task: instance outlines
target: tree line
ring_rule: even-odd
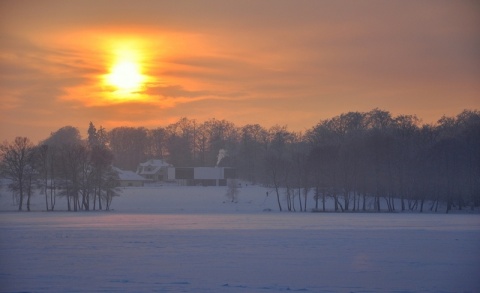
[[[3,177],[9,179],[8,188],[12,191],[20,212],[25,207],[30,212],[30,200],[35,190],[40,190],[45,198],[45,207],[48,212],[55,209],[57,196],[66,197],[68,211],[90,210],[103,209],[108,210],[114,196],[118,195],[117,183],[118,175],[112,167],[113,155],[108,146],[107,132],[102,127],[97,131],[94,125],[90,123],[87,140],[83,140],[77,128],[70,126],[66,126],[51,134],[49,138],[35,145],[26,137],[16,137],[13,142],[5,142],[0,146],[1,164],[1,170]]]
[[[466,110],[453,117],[443,117],[434,124],[424,124],[414,115],[393,116],[390,112],[378,109],[367,112],[349,112],[324,120],[303,132],[289,131],[287,127],[277,125],[266,129],[258,124],[250,124],[239,127],[229,121],[213,119],[200,123],[193,119],[183,118],[167,126],[150,129],[143,127],[117,127],[108,131],[101,127],[97,131],[91,122],[88,132],[88,139],[82,141],[75,127],[65,127],[52,134],[49,139],[32,148],[39,149],[46,148],[45,163],[47,169],[54,165],[54,171],[45,171],[45,167],[27,167],[38,171],[46,177],[44,185],[63,184],[62,193],[71,194],[72,208],[89,209],[96,201],[100,204],[115,194],[114,183],[108,183],[112,164],[122,169],[135,170],[139,162],[153,158],[162,159],[178,167],[215,166],[220,149],[228,154],[219,164],[236,168],[238,178],[252,183],[269,186],[274,190],[279,210],[302,211],[309,209],[325,212],[327,199],[333,199],[335,211],[380,211],[382,204],[390,211],[427,210],[437,211],[440,203],[447,210],[473,208],[480,206],[480,111]],[[26,193],[28,202],[29,190],[16,183],[16,191]],[[313,194],[315,207],[307,207],[307,198]],[[5,161],[5,150],[9,144],[5,142],[2,147],[2,161]],[[69,149],[66,145],[77,145],[77,149]],[[77,157],[85,158],[74,163]],[[56,189],[48,186],[48,192]],[[58,174],[65,177],[60,181]]]

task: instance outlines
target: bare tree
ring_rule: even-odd
[[[238,198],[240,191],[237,180],[235,179],[228,179],[226,197],[232,202],[238,202]]]
[[[28,195],[27,209],[30,210],[30,201],[32,178],[34,170],[32,166],[34,153],[34,146],[30,140],[26,137],[16,137],[12,143],[5,142],[0,146],[0,150],[2,169],[7,178],[11,179],[10,189],[18,192],[19,197],[18,210],[21,211],[23,207],[24,196],[25,190]]]
[[[253,183],[265,182],[265,164],[263,163],[265,158],[268,141],[268,131],[258,124],[251,124],[245,126],[240,129],[239,150],[238,154],[239,158],[237,165],[239,175],[245,179]]]
[[[272,127],[269,131],[268,146],[267,148],[265,164],[266,164],[267,177],[270,183],[274,186],[277,197],[277,201],[280,211],[282,211],[282,207],[280,199],[280,188],[286,188],[287,206],[288,210],[292,210],[290,189],[291,161],[287,156],[289,147],[290,147],[294,139],[294,134],[287,130],[286,126],[277,126]]]
[[[43,144],[36,147],[37,157],[37,161],[36,159],[37,165],[37,169],[41,178],[39,182],[39,187],[41,188],[41,192],[45,195],[45,198],[46,210],[49,211],[48,190],[47,192],[48,184],[48,157],[49,149],[48,145]]]
[[[113,198],[120,195],[120,190],[118,187],[118,176],[117,172],[113,169],[108,167],[108,171],[104,174],[104,184],[103,188],[105,201],[106,205],[105,208],[106,210],[110,210],[110,208]]]
[[[46,183],[48,184],[45,188],[49,190],[50,204],[50,210],[54,211],[57,196],[57,192],[64,188],[64,190],[59,194],[65,194],[66,183],[65,176],[66,175],[64,167],[65,162],[63,159],[66,146],[78,145],[81,141],[81,136],[79,131],[76,127],[70,126],[65,126],[52,133],[48,138],[41,142],[37,148],[42,149],[41,153],[46,152],[46,160],[41,165],[47,163],[38,169],[43,175],[48,177]]]

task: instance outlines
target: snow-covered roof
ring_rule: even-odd
[[[143,181],[147,180],[143,177],[134,172],[127,170],[122,170],[118,168],[114,167],[113,167],[118,174],[119,180],[138,181]]]
[[[146,162],[138,164],[143,167],[147,166],[158,167],[167,167],[172,166],[163,160],[157,159],[151,159]]]

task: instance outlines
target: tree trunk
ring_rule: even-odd
[[[101,190],[100,189],[98,196],[99,210],[102,210],[101,194]]]
[[[349,209],[349,202],[350,200],[349,195],[349,191],[346,191],[344,197],[344,207],[345,211],[348,211]]]
[[[18,211],[22,211],[23,205],[23,180],[20,180],[19,193],[20,198],[19,200],[19,204]]]
[[[30,211],[30,206],[31,190],[31,174],[28,179],[27,194],[27,211]]]
[[[277,202],[279,207],[279,210],[282,211],[282,205],[281,207],[280,197],[278,185],[275,182],[275,189],[277,198]]]
[[[106,191],[105,200],[105,210],[108,211],[109,209],[109,198],[108,191]]]
[[[290,189],[287,185],[286,189],[286,193],[287,205],[287,209],[288,211],[292,211],[292,205],[291,198]]]
[[[322,208],[325,213],[326,210],[326,195],[324,191],[322,194]]]
[[[53,211],[55,206],[56,195],[55,191],[56,187],[54,183],[55,182],[52,182],[50,194],[50,205],[51,211]]]
[[[93,199],[93,208],[94,212],[96,209],[96,205],[97,193],[97,189],[95,186],[93,192],[94,192]]]
[[[51,211],[55,210],[54,209],[55,203],[55,196],[56,196],[55,192],[56,188],[55,181],[53,177],[53,166],[52,168],[51,175],[50,192],[50,203]]]
[[[361,196],[359,192],[357,195],[357,211],[361,210],[360,209],[360,200]]]
[[[46,184],[45,186],[45,190],[44,188],[45,195],[46,211],[49,211],[48,200],[48,194]]]
[[[301,188],[299,188],[298,191],[298,195],[299,201],[300,211],[303,211],[303,209],[301,197]]]
[[[355,191],[353,191],[352,200],[353,200],[353,204],[352,211],[355,212],[356,210],[356,198]]]
[[[78,195],[79,194],[73,196],[74,211],[76,212],[78,209]]]
[[[363,193],[363,199],[362,210],[365,211],[366,211],[366,193]]]
[[[56,201],[56,196],[55,194],[51,194],[50,197],[50,211],[54,211],[54,209]]]
[[[308,194],[309,190],[306,188],[304,190],[304,212],[308,211],[307,210],[307,202]]]
[[[339,200],[338,203],[339,208],[340,206],[340,211],[343,212],[344,212],[344,208],[340,202]]]

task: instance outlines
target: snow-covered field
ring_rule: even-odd
[[[227,202],[225,187],[194,187],[160,186],[125,189],[121,197],[114,199],[111,212],[44,212],[44,197],[37,195],[32,206],[33,212],[15,212],[10,193],[3,190],[0,199],[0,292],[270,292],[289,291],[312,292],[480,292],[480,215],[476,214],[355,213],[300,213],[278,212],[276,200],[271,190],[252,186],[242,188],[238,203]],[[59,210],[66,210],[66,203],[60,199],[55,207]]]

